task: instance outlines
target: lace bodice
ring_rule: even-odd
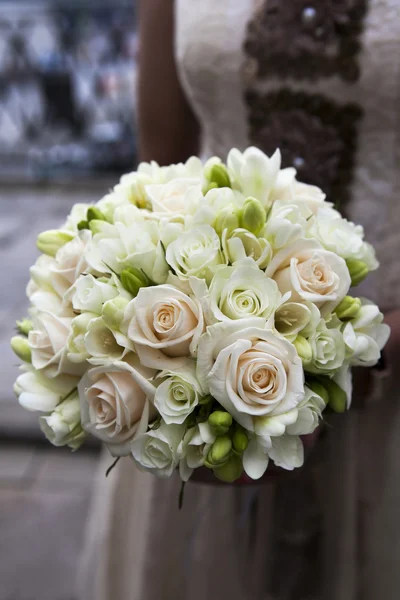
[[[292,0],[289,4],[273,0],[201,0],[176,0],[176,58],[183,87],[202,127],[204,156],[215,154],[224,157],[231,147],[243,148],[254,144],[270,154],[277,145],[281,148],[284,166],[292,165],[298,169],[298,179],[319,185],[352,218],[365,226],[367,237],[376,245],[383,268],[368,281],[368,293],[387,307],[396,305],[400,279],[396,251],[400,217],[398,206],[400,138],[400,7],[398,0],[318,0]]]

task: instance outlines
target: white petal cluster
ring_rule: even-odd
[[[41,255],[31,269],[27,292],[30,302],[29,319],[23,321],[22,338],[13,338],[13,349],[25,361],[14,388],[23,408],[40,412],[40,426],[51,443],[77,449],[89,433],[103,441],[115,457],[131,456],[140,469],[168,478],[176,469],[185,482],[195,469],[205,466],[223,481],[235,481],[244,470],[253,480],[262,476],[270,461],[289,471],[303,464],[303,437],[316,431],[326,409],[342,411],[351,404],[351,366],[373,366],[378,360],[390,333],[376,304],[349,295],[350,286],[378,267],[372,246],[365,241],[362,227],[342,218],[320,189],[297,181],[295,169],[282,169],[279,149],[270,158],[254,147],[241,152],[233,148],[225,164],[216,156],[204,163],[194,156],[184,164],[161,167],[156,162],[140,164],[137,171],[124,175],[112,191],[94,205],[76,204],[60,229],[41,233],[37,241]]]

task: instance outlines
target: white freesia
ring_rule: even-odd
[[[269,241],[274,249],[279,249],[293,242],[300,237],[304,237],[307,226],[307,222],[299,207],[295,205],[282,205],[274,204],[263,233],[264,237]]]
[[[168,424],[182,424],[198,405],[201,398],[204,394],[196,377],[196,367],[194,361],[189,359],[183,366],[173,370],[165,370],[159,373],[154,381],[156,385],[159,379],[162,382],[157,386],[154,398],[154,404],[164,421]]]
[[[60,297],[64,296],[79,277],[88,267],[85,256],[85,250],[91,239],[91,232],[87,230],[83,230],[72,240],[60,248],[57,253],[53,262],[49,265],[50,281],[52,287]]]
[[[192,179],[175,179],[165,184],[154,184],[145,186],[145,192],[151,204],[153,212],[158,213],[165,213],[169,215],[181,215],[188,212],[192,204],[194,208],[202,199],[201,185],[198,179]]]
[[[38,257],[35,263],[30,269],[30,274],[31,278],[26,289],[26,293],[32,306],[33,312],[38,311],[48,311],[57,314],[62,314],[64,309],[63,305],[62,298],[53,287],[51,269],[56,265],[55,258],[43,254]]]
[[[367,264],[369,270],[374,270],[378,268],[379,264],[375,256],[375,252],[372,246],[364,241],[364,232],[363,227],[341,217],[340,213],[331,208],[324,208],[319,210],[317,214],[310,222],[308,235],[320,241],[325,248],[335,253],[345,259],[356,259],[361,260]]]
[[[216,437],[212,432],[207,422],[202,422],[191,428],[187,431],[182,441],[180,451],[182,457],[179,463],[179,470],[180,476],[183,481],[188,481],[195,469],[204,465],[208,452],[216,438]]]
[[[154,385],[148,380],[153,376],[154,372],[140,365],[138,359],[131,355],[129,361],[116,361],[112,364],[93,368],[88,371],[82,379],[78,387],[81,405],[81,413],[82,427],[89,433],[103,441],[114,456],[125,456],[130,454],[130,444],[138,432],[146,431],[150,418],[154,417],[155,411],[151,403],[155,392]]]
[[[154,221],[135,222],[129,227],[118,221],[115,225],[109,225],[101,233],[95,234],[87,252],[87,260],[91,267],[98,272],[103,273],[113,272],[120,274],[125,268],[132,267],[143,270],[149,279],[157,283],[162,283],[167,279],[168,267],[165,261],[164,252],[160,240],[160,232],[158,224]]]
[[[317,214],[317,213],[321,208],[330,207],[333,205],[325,200],[326,196],[321,189],[315,186],[296,181],[294,186],[293,193],[295,195],[291,198],[290,203],[295,203],[301,208],[306,217]],[[309,211],[309,213],[305,215],[304,211]]]
[[[243,456],[243,466],[245,471],[249,477],[256,480],[261,478],[268,466],[270,458],[277,466],[287,470],[291,470],[301,467],[304,461],[304,449],[300,437],[296,435],[283,434],[283,435],[266,439],[257,435],[253,436]]]
[[[287,426],[286,433],[290,435],[307,435],[313,433],[318,426],[321,418],[322,412],[325,408],[325,403],[323,399],[309,388],[305,385],[305,395],[303,400],[298,406],[298,416],[295,422]]]
[[[346,324],[343,329],[343,335],[350,359],[350,364],[361,366],[374,366],[378,361],[380,357],[382,349],[386,343],[390,335],[390,328],[387,324],[383,323],[383,315],[375,304],[365,299],[362,299],[362,305],[357,315],[357,317]]]
[[[252,233],[239,227],[230,234],[224,231],[222,237],[222,244],[225,256],[228,261],[233,264],[248,257],[253,259],[260,269],[265,269],[271,260],[272,254],[272,249],[270,243],[264,238],[258,238]]]
[[[211,310],[216,320],[220,321],[253,317],[263,317],[268,320],[281,302],[281,296],[276,282],[265,275],[250,258],[234,267],[223,267],[218,269],[211,282],[209,293],[209,301]]]
[[[251,196],[257,198],[265,207],[269,207],[269,200],[271,192],[275,184],[281,164],[281,155],[278,149],[271,158],[267,156],[260,150],[254,147],[249,147],[242,154],[238,149],[233,149],[229,152],[227,162],[229,174],[235,183],[245,196]]]
[[[185,425],[170,425],[162,424],[158,429],[152,430],[137,436],[131,445],[131,451],[134,460],[140,470],[152,472],[160,477],[170,477],[177,466],[181,457],[179,450],[185,430]]]
[[[137,296],[128,306],[126,310],[126,325],[129,339],[133,341],[137,352],[142,363],[152,368],[163,369],[183,364],[184,360],[190,355],[195,356],[199,338],[204,330],[204,321],[200,303],[197,299],[189,296],[183,292],[169,285],[161,285],[156,287],[146,288],[141,288]]]
[[[76,283],[72,300],[72,305],[75,310],[86,311],[100,315],[101,313],[103,304],[107,301],[118,296],[118,289],[109,282],[97,279],[91,275],[87,275],[80,277]]]
[[[79,379],[70,375],[63,375],[50,379],[46,377],[43,373],[30,368],[28,369],[24,368],[24,372],[18,376],[14,386],[14,391],[18,398],[19,404],[24,408],[30,411],[37,411],[46,413],[54,410],[59,403],[77,386]]]
[[[212,226],[204,225],[196,228],[190,231],[182,233],[178,238],[169,245],[166,251],[166,258],[167,262],[174,272],[179,278],[186,279],[192,276],[204,278],[210,280],[216,266],[224,262],[223,256],[221,251],[219,238]]]
[[[349,272],[344,259],[322,248],[319,242],[315,240],[300,239],[276,253],[266,270],[267,276],[272,277],[277,283],[281,293],[292,292],[291,301],[307,301],[312,302],[320,309],[322,316],[331,313],[348,292],[351,282]]]
[[[288,301],[280,305],[276,311],[274,317],[274,325],[277,331],[292,343],[299,332],[306,331],[308,335],[314,332],[320,320],[320,311],[315,305],[310,302],[301,303]]]
[[[77,226],[79,222],[86,220],[87,210],[90,205],[86,203],[77,203],[72,207],[71,211],[64,224],[63,228],[71,231],[78,232]]]
[[[76,316],[71,322],[71,332],[67,344],[67,356],[70,361],[74,363],[80,363],[85,362],[90,355],[87,350],[85,344],[85,336],[88,330],[88,326],[92,320],[98,317],[95,313],[85,312]]]
[[[67,344],[71,329],[72,318],[59,317],[49,312],[42,311],[36,314],[33,321],[35,327],[28,333],[28,339],[31,350],[32,358],[32,364],[35,369],[43,371],[47,377],[55,377],[61,374],[68,374],[77,375],[82,373],[82,365],[72,363],[67,357]]]
[[[94,365],[102,365],[122,360],[131,348],[121,347],[118,343],[114,334],[106,324],[101,316],[97,318],[92,319],[88,325],[84,340],[85,347],[88,355],[88,362]]]
[[[295,410],[304,396],[303,371],[301,361],[293,345],[284,339],[276,336],[272,330],[265,328],[265,320],[260,318],[219,323],[208,328],[206,333],[200,339],[198,351],[198,378],[202,387],[212,395],[242,426],[251,431],[255,431],[259,417],[276,417]]]
[[[39,418],[39,422],[41,429],[49,441],[56,446],[67,446],[76,451],[81,445],[85,439],[86,435],[81,426],[79,393],[75,392],[58,405],[52,413]]]
[[[344,361],[345,357],[345,344],[342,333],[339,329],[327,327],[324,320],[322,318],[316,329],[315,334],[308,338],[312,353],[312,358],[310,363],[305,367],[307,371],[317,373],[324,373],[328,374],[340,368]]]

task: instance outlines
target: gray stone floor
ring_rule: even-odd
[[[71,189],[51,187],[4,186],[0,188],[0,262],[2,269],[2,284],[0,288],[0,568],[0,600],[75,600],[76,571],[81,551],[97,455],[94,451],[82,451],[77,455],[63,449],[59,450],[38,442],[42,436],[37,425],[37,415],[23,410],[13,396],[12,386],[18,372],[16,359],[9,348],[9,339],[14,333],[15,320],[26,314],[27,303],[25,288],[29,275],[28,270],[37,255],[35,240],[40,231],[59,226],[75,202],[98,200],[107,189],[105,184],[86,189],[75,186]]]

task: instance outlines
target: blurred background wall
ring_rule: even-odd
[[[0,296],[0,552],[0,600],[75,600],[75,577],[80,555],[98,450],[96,446],[88,447],[75,456],[68,451],[54,449],[45,443],[37,424],[37,415],[22,410],[13,395],[12,385],[17,373],[17,361],[9,348],[9,339],[14,332],[15,320],[26,314],[27,304],[25,293],[29,267],[36,258],[35,240],[39,232],[59,225],[75,202],[92,202],[98,200],[114,184],[121,173],[133,169],[136,160],[135,99],[136,60],[138,49],[134,0],[0,0],[0,262],[3,274]]]

